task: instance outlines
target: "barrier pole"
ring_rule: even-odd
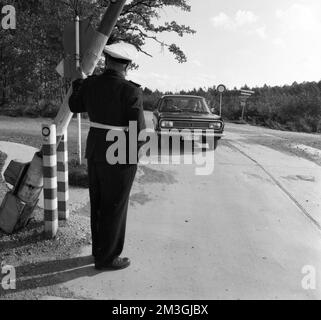
[[[58,229],[58,211],[57,188],[57,166],[56,143],[56,125],[52,124],[42,124],[43,149],[42,147],[43,161],[43,169],[44,201],[44,222],[45,236],[47,239],[51,239],[55,237],[57,233]]]
[[[69,220],[69,209],[68,205],[69,199],[69,192],[68,169],[68,143],[67,132],[65,132],[58,146],[57,151],[57,181],[58,195],[57,193],[58,199],[58,216],[59,220]]]
[[[76,69],[79,70],[80,68],[80,20],[78,15],[76,15],[75,20],[75,38],[76,55],[75,53]],[[82,139],[81,130],[82,132],[81,125],[81,121],[82,123],[81,117],[81,113],[77,114],[78,126],[78,161],[79,165],[82,165]]]

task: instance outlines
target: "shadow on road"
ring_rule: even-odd
[[[23,291],[61,284],[82,277],[91,277],[101,273],[93,268],[93,256],[87,256],[85,257],[80,257],[61,260],[47,261],[20,266],[16,268],[16,290],[3,290],[0,285],[0,297],[8,294],[12,294]]]

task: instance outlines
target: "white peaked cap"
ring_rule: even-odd
[[[120,43],[115,43],[110,45],[106,45],[104,49],[104,53],[105,53],[116,59],[120,59],[130,61],[132,61],[136,59],[138,52],[135,46],[132,45],[128,43],[122,42],[118,42]]]

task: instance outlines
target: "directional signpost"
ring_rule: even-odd
[[[249,90],[241,89],[241,97],[240,95],[241,103],[242,111],[241,120],[244,120],[245,111],[246,105],[246,103],[249,97],[250,97],[256,92]]]
[[[222,98],[223,94],[226,90],[226,87],[222,84],[220,84],[217,88],[218,93],[219,91],[220,97],[220,111],[219,115],[222,116]]]
[[[79,73],[81,62],[81,58],[84,54],[86,49],[90,44],[90,39],[94,37],[95,31],[91,25],[89,19],[82,20],[80,21],[78,14],[75,18],[74,22],[68,23],[65,27],[63,37],[63,41],[65,57],[63,61],[59,64],[56,70],[61,76],[70,80],[74,79],[79,77]],[[78,126],[78,141],[77,148],[78,160],[78,164],[81,165],[82,163],[82,146],[81,123],[81,114],[77,114]]]

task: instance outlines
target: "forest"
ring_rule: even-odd
[[[240,89],[247,89],[253,90],[255,94],[248,98],[246,105],[244,120],[251,124],[269,127],[274,129],[305,132],[321,133],[321,82],[315,82],[293,83],[292,85],[276,86],[267,86],[250,88],[245,85],[239,89],[235,88],[226,92],[223,96],[222,115],[225,120],[235,121],[239,122],[242,113]],[[219,110],[219,94],[216,89],[216,85],[210,88],[202,88],[178,92],[180,94],[186,94],[197,95],[205,97],[210,107]],[[145,109],[152,111],[158,98],[164,94],[158,91],[153,92],[145,87],[144,91]],[[172,93],[168,91],[166,94]]]
[[[0,113],[15,116],[47,116],[54,117],[70,84],[70,79],[62,79],[55,70],[60,61],[64,58],[63,33],[66,23],[73,23],[76,14],[82,19],[89,19],[93,27],[97,28],[102,15],[110,4],[110,0],[0,0],[0,8],[11,5],[16,10],[17,28],[7,30],[0,27]],[[133,0],[126,3],[109,40],[108,45],[121,40],[132,44],[145,55],[150,56],[149,52],[144,51],[144,45],[147,40],[155,42],[171,53],[178,63],[184,63],[188,59],[176,43],[167,43],[159,40],[159,33],[172,33],[182,38],[185,34],[192,34],[196,32],[188,26],[178,24],[176,21],[168,21],[154,24],[159,20],[160,14],[166,7],[170,7],[187,12],[191,10],[187,0]],[[135,64],[133,68],[139,68]],[[102,71],[97,68],[97,72]]]

